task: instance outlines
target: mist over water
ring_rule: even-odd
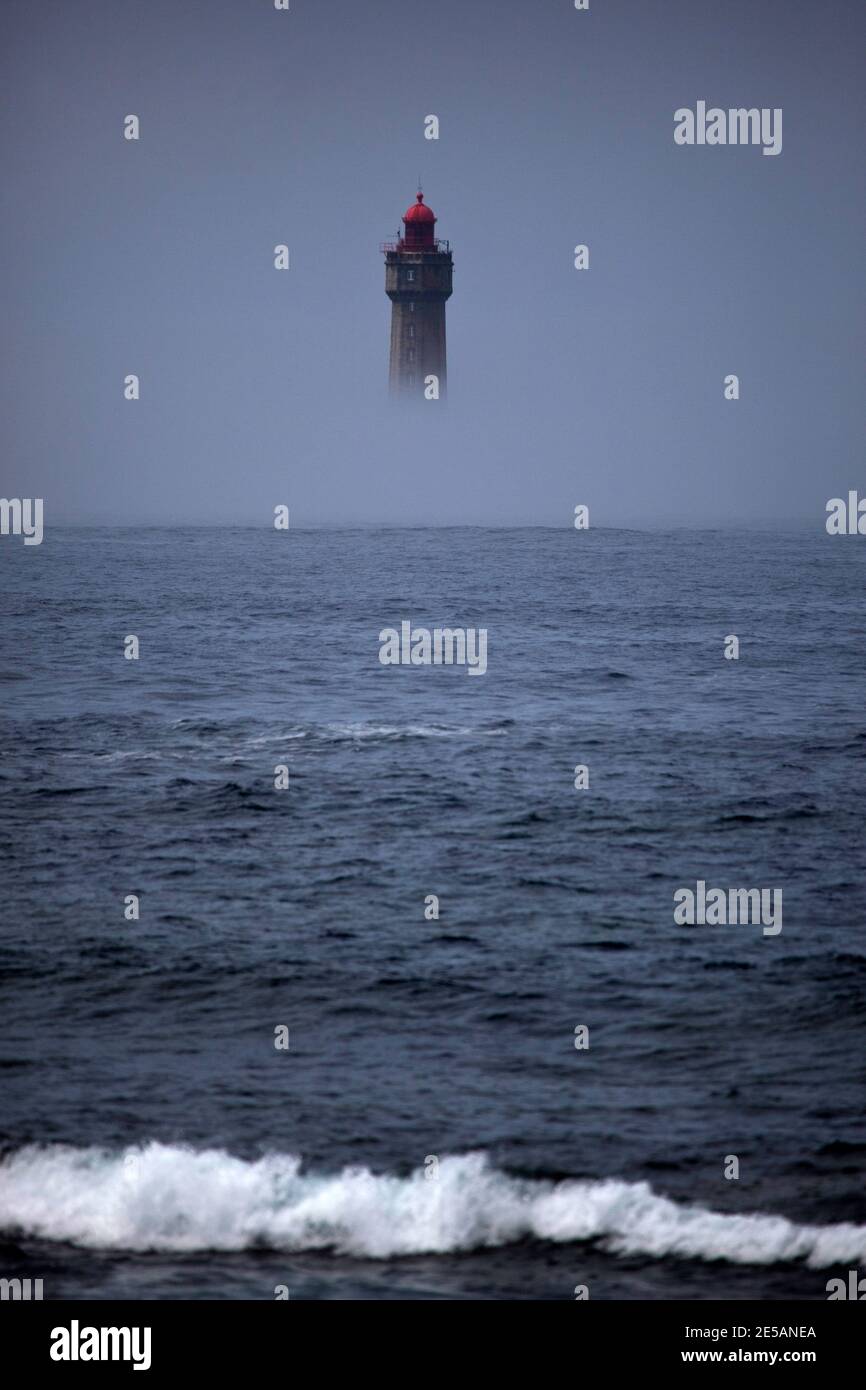
[[[564,524],[577,503],[588,503],[595,525],[821,520],[827,499],[855,486],[862,450],[861,177],[863,7],[790,0],[600,4],[583,15],[567,0],[541,5],[515,0],[440,0],[435,9],[401,0],[302,2],[283,13],[230,0],[152,0],[139,11],[109,0],[45,7],[12,0],[4,4],[4,257],[11,356],[0,387],[6,433],[3,495],[45,497],[47,523],[264,523],[278,503],[291,505],[294,524]],[[454,244],[454,293],[448,304],[448,399],[402,415],[387,400],[389,316],[380,243],[395,236],[420,178],[440,235]],[[785,149],[773,159],[754,148],[676,146],[674,111],[702,101],[784,110]],[[140,376],[141,400],[123,400],[126,374]],[[740,401],[723,399],[726,374],[740,376]],[[141,120],[139,141],[122,138],[128,112]],[[290,270],[274,270],[275,245],[289,246]],[[589,270],[574,270],[575,245],[589,246]],[[427,114],[439,116],[440,139],[423,138]]]

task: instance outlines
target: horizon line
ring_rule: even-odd
[[[308,521],[276,529],[272,521],[236,520],[190,521],[180,520],[63,520],[44,524],[44,531],[63,529],[148,529],[187,530],[238,529],[303,531],[308,530],[337,529],[450,530],[454,529],[491,530],[663,530],[682,529],[715,530],[770,529],[774,530],[816,528],[825,529],[826,514],[818,516],[728,518],[714,521],[707,518],[682,519],[634,520],[626,519],[617,523],[598,522],[583,528],[577,528],[567,522],[471,521],[467,522],[381,521],[375,520],[353,521]]]

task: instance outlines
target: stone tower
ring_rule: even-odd
[[[386,260],[385,289],[392,303],[390,350],[390,391],[399,397],[423,400],[432,387],[428,378],[437,377],[439,397],[444,397],[446,382],[446,343],[445,304],[452,291],[453,264],[449,242],[435,239],[434,228],[437,219],[418,191],[416,203],[403,216],[404,233],[397,241],[382,244]]]

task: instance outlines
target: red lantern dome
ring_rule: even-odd
[[[409,208],[402,219],[406,229],[404,240],[407,249],[434,249],[434,225],[437,219],[431,208],[423,203],[423,193],[418,191],[416,203]]]
[[[412,223],[432,223],[437,220],[431,208],[425,205],[423,201],[423,192],[419,191],[417,195],[417,202],[408,209],[402,220],[407,224]]]

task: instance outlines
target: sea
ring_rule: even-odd
[[[48,528],[41,546],[0,538],[0,958],[0,1277],[43,1279],[44,1299],[669,1300],[825,1300],[828,1280],[866,1269],[866,1069],[864,543],[815,530],[548,528]],[[488,665],[382,665],[380,632],[402,625],[486,630]],[[769,935],[759,922],[677,924],[675,893],[710,888],[782,890],[782,930]]]

